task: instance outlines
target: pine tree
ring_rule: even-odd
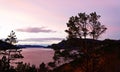
[[[18,42],[17,39],[17,38],[14,31],[12,30],[10,34],[11,35],[7,35],[9,36],[4,40],[7,42],[11,44],[14,44]]]

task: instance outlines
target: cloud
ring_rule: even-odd
[[[17,31],[23,32],[36,33],[42,32],[45,33],[55,32],[57,32],[49,29],[44,28],[46,27],[28,27],[30,28],[21,29],[17,29]]]
[[[60,41],[64,39],[65,38],[27,38],[29,39],[19,40],[20,41],[24,41],[35,42],[39,42],[52,41]]]

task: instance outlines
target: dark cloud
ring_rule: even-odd
[[[43,32],[44,33],[55,32],[57,32],[49,29],[44,28],[46,27],[28,27],[30,28],[21,29],[17,29],[15,30],[23,32],[36,33]]]
[[[30,41],[39,42],[52,41],[60,41],[64,39],[65,38],[30,38],[23,40],[18,40],[21,41],[29,41],[32,42]]]

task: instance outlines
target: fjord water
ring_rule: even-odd
[[[43,61],[45,64],[54,60],[52,59],[54,54],[54,50],[49,48],[26,48],[22,49],[22,50],[21,54],[25,57],[21,59],[17,59],[13,61],[15,62],[19,62],[23,61],[23,63],[30,63],[30,65],[33,65],[34,64],[37,68]]]

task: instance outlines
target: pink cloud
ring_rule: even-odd
[[[44,27],[28,27],[30,28],[21,29],[17,29],[17,31],[23,32],[36,33],[43,32],[44,33],[55,32],[57,32],[49,29],[45,29]]]

